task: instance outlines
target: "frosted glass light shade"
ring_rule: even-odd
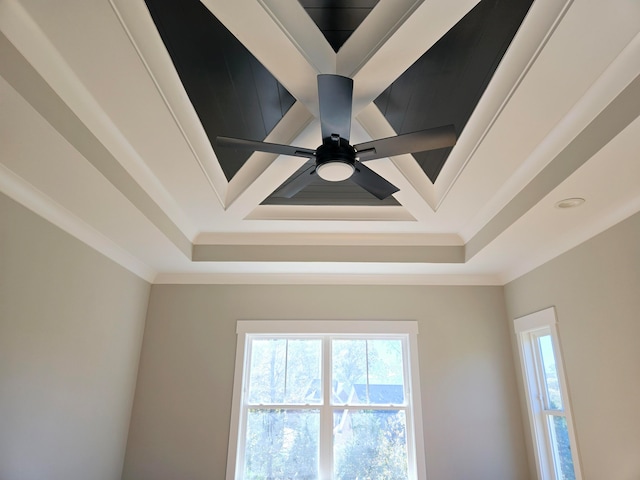
[[[321,178],[328,181],[336,182],[348,179],[353,173],[355,169],[353,165],[339,161],[332,161],[323,164],[318,167],[316,171]]]

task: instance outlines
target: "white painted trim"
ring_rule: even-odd
[[[3,8],[0,17],[0,29],[24,58],[95,137],[111,154],[145,194],[157,204],[160,209],[182,234],[190,240],[197,234],[197,230],[176,203],[174,199],[92,95],[39,26],[22,5],[14,0],[6,0],[0,4]],[[114,187],[120,190],[121,186],[114,183]]]
[[[422,410],[417,339],[418,325],[416,320],[350,320],[344,321],[328,320],[237,320],[237,342],[232,407],[226,475],[226,480],[235,480],[240,478],[236,468],[244,463],[239,432],[244,431],[246,419],[242,416],[247,406],[242,405],[243,399],[243,392],[247,390],[248,341],[255,335],[323,335],[323,379],[328,383],[330,376],[325,374],[331,371],[329,347],[330,336],[354,335],[359,338],[374,338],[379,335],[388,338],[396,337],[403,342],[403,363],[405,383],[405,389],[411,400],[404,408],[407,423],[408,475],[413,480],[422,480],[427,479],[422,418]],[[327,392],[331,390],[324,383],[325,399],[320,409],[326,411],[320,416],[331,419],[325,412],[331,408]],[[329,479],[332,475],[332,466],[320,464],[320,478]],[[321,436],[325,440],[324,445],[331,445],[331,430],[330,426],[321,430]]]
[[[265,334],[355,334],[359,335],[382,334],[388,335],[399,334],[418,335],[418,326],[416,321],[388,320],[237,320],[236,334],[252,334],[256,333]]]
[[[402,206],[353,206],[349,207],[339,206],[311,206],[259,205],[245,218],[249,220],[323,220],[329,221],[333,220],[361,222],[366,221],[406,221],[415,222],[415,218]]]
[[[491,200],[459,234],[468,242],[485,227],[489,221],[512,202],[515,196],[561,152],[593,120],[640,74],[640,32],[626,46],[579,100],[564,116],[561,120],[538,145],[525,161],[500,189]]]
[[[331,47],[313,20],[304,10],[300,3],[274,0],[257,0],[264,9],[296,48],[302,57],[320,73],[336,73],[336,54]]]
[[[368,234],[356,233],[318,233],[296,232],[290,233],[268,232],[237,233],[227,232],[205,232],[196,237],[193,245],[337,245],[400,246],[462,246],[463,242],[458,235],[445,233],[439,234],[403,233],[372,233]]]
[[[24,180],[0,163],[0,191],[41,217],[134,274],[148,282],[152,282],[157,275],[156,271],[138,259],[108,238],[103,234]]]
[[[555,309],[553,306],[518,318],[514,320],[514,328],[516,333],[518,334],[554,325],[557,323]]]
[[[540,363],[538,348],[534,347],[538,333],[551,336],[557,375],[563,406],[562,413],[566,419],[575,476],[576,480],[582,480],[579,450],[574,428],[570,396],[566,380],[562,350],[557,327],[558,323],[554,306],[514,319],[514,328],[518,344],[518,349],[523,377],[529,422],[536,461],[536,472],[539,480],[560,480],[556,476],[554,465],[552,448],[545,423],[549,411],[542,403],[542,398],[538,367]]]
[[[514,37],[484,93],[475,108],[453,150],[439,175],[435,187],[436,204],[433,209],[438,210],[465,168],[476,152],[510,101],[562,20],[573,0],[565,0],[564,5],[556,0],[537,0],[531,7],[518,31]],[[472,237],[467,233],[468,226],[463,237],[467,240]]]
[[[244,368],[246,361],[246,335],[238,335],[237,339],[234,378],[232,402],[232,408],[230,422],[226,475],[226,480],[234,480],[236,476],[236,465],[241,463],[238,457],[238,436],[240,429],[240,422],[242,391],[246,381],[244,373]]]
[[[426,454],[426,448],[424,438],[422,408],[424,404],[422,400],[422,391],[420,382],[419,359],[419,352],[417,339],[416,335],[410,335],[409,339],[408,364],[411,365],[410,379],[411,383],[411,391],[413,406],[412,410],[414,430],[413,428],[415,450],[416,448],[415,460],[417,471],[417,478],[422,479],[427,479]]]
[[[636,199],[623,205],[619,208],[615,209],[608,214],[597,218],[592,218],[590,222],[582,228],[577,229],[572,235],[554,240],[552,247],[544,251],[526,258],[522,258],[520,262],[501,272],[500,277],[501,284],[506,284],[530,272],[549,261],[554,259],[620,223],[640,211],[640,195]]]
[[[151,79],[187,145],[197,162],[203,174],[223,207],[227,186],[226,178],[218,162],[212,147],[201,125],[198,117],[175,70],[168,52],[163,47],[153,48],[153,38],[157,45],[162,45],[158,31],[142,2],[136,2],[117,0],[108,0],[110,5]]]
[[[407,275],[385,274],[289,274],[275,273],[271,274],[249,273],[160,273],[154,278],[153,284],[185,284],[246,285],[375,285],[424,286],[502,286],[503,284],[498,275],[488,274],[460,274]]]

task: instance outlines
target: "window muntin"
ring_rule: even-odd
[[[516,319],[515,327],[518,338],[531,424],[534,437],[534,444],[539,476],[540,480],[581,480],[580,471],[575,452],[575,436],[573,431],[569,406],[568,402],[555,322],[555,312],[552,308]]]
[[[270,404],[320,404],[320,398],[314,398],[313,393],[309,391],[310,382],[314,379],[320,379],[321,369],[321,339],[315,338],[304,339],[300,338],[272,337],[265,336],[251,338],[250,361],[246,401],[249,405]]]
[[[331,332],[330,324],[336,327],[337,333],[306,333],[299,327],[295,333],[271,333],[265,327],[277,322],[244,322],[267,333],[240,332],[238,347],[243,349],[242,359],[245,366],[241,390],[234,389],[234,397],[242,396],[242,402],[234,402],[227,479],[270,478],[340,479],[365,478],[424,478],[423,450],[420,412],[414,412],[412,407],[419,392],[417,366],[413,372],[409,365],[415,358],[414,322],[366,322],[371,327],[374,323],[373,333],[345,334],[345,322],[312,322]],[[354,331],[363,331],[364,322],[347,322]],[[394,325],[388,334],[376,332],[385,323]],[[410,324],[409,333],[396,333],[399,324]]]

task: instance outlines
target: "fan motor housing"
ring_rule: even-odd
[[[339,162],[354,165],[356,157],[356,151],[347,141],[341,138],[337,141],[328,137],[316,150],[316,165],[320,166],[327,163]]]

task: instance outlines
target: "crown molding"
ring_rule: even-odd
[[[67,233],[144,280],[151,283],[157,275],[156,271],[113,242],[100,232],[24,180],[0,163],[0,191],[20,204]]]

